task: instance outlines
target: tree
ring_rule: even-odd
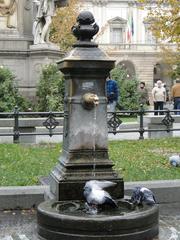
[[[120,92],[119,104],[123,109],[128,110],[138,110],[139,108],[139,95],[137,91],[138,83],[138,82],[135,76],[134,76],[131,78],[128,77],[128,73],[127,72],[124,68],[120,66],[116,66],[110,73],[111,74],[111,78],[117,81]]]
[[[175,66],[179,65],[180,63],[180,57],[179,53],[180,47],[180,15],[179,0],[156,0],[156,2],[148,0],[139,0],[139,3],[142,3],[141,7],[148,10],[147,20],[149,21],[150,25],[150,29],[155,37],[156,37],[157,41],[161,40],[161,43],[169,43],[167,44],[161,44],[162,52],[162,59],[171,66],[171,74],[175,75]],[[171,44],[175,44],[173,47],[173,49]]]
[[[61,111],[63,110],[64,96],[64,79],[63,75],[58,69],[57,65],[55,64],[49,64],[44,67],[40,76],[40,81],[37,89],[37,93],[36,94],[38,99],[37,102],[36,110],[39,111]]]
[[[76,19],[80,10],[79,11],[80,7],[79,0],[70,0],[67,6],[59,8],[57,8],[55,17],[53,18],[50,36],[51,41],[59,45],[61,50],[65,50],[65,51],[69,49],[75,41],[75,37],[72,35],[71,31],[71,27],[76,23]]]
[[[15,83],[15,80],[16,78],[13,74],[9,69],[4,67],[0,67],[0,112],[8,112],[13,111],[16,105],[17,105],[20,110],[27,110],[27,109],[30,105],[26,99],[18,92],[18,89]]]

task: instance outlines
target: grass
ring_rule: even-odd
[[[120,116],[120,118],[123,122],[124,123],[133,122],[137,122],[137,117],[132,117]]]
[[[15,186],[34,185],[38,183],[39,176],[43,176],[48,175],[52,167],[56,164],[59,153],[60,145],[55,144],[51,145],[38,145],[30,146],[26,145],[6,144],[0,144],[0,186]]]
[[[136,181],[151,180],[180,179],[180,167],[175,168],[170,165],[168,161],[169,156],[176,153],[180,154],[180,138],[167,138],[163,139],[136,141],[138,140],[132,141],[115,141],[110,144],[109,149],[111,158],[115,165],[115,169],[123,176],[125,181]]]
[[[126,140],[122,141],[113,141],[109,143],[109,155],[115,165],[115,169],[123,176],[125,181],[155,180],[171,179],[180,179],[180,167],[176,168],[171,166],[168,161],[169,156],[175,153],[180,153],[180,138],[166,138],[168,139],[152,140],[145,140],[141,141],[135,140],[130,141]],[[33,185],[37,184],[40,176],[48,175],[51,170],[55,165],[60,154],[61,148],[61,144],[45,144],[30,146],[26,145],[4,144],[0,144],[0,186],[14,186]]]

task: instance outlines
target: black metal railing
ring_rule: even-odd
[[[143,106],[140,106],[140,109],[136,111],[124,111],[113,112],[109,112],[109,117],[107,122],[108,124],[108,133],[112,133],[115,135],[119,133],[133,133],[131,132],[139,133],[139,139],[144,139],[144,133],[147,132],[155,132],[159,131],[160,132],[164,131],[168,132],[175,131],[180,131],[180,128],[174,128],[173,125],[174,121],[175,123],[175,118],[178,116],[179,120],[178,122],[180,123],[180,115],[175,115],[178,113],[178,110],[171,110],[167,109],[161,110],[145,110]],[[123,123],[122,118],[125,114],[139,116],[139,125],[137,129],[133,129],[123,130],[121,128],[121,124]],[[161,122],[158,124],[163,124],[161,125],[165,127],[163,129],[159,129],[157,123],[157,128],[150,128],[152,129],[145,128],[144,119],[147,115],[148,114],[149,114],[152,113],[157,116],[159,114],[162,118]]]
[[[8,120],[13,120],[13,124],[12,122],[7,126],[9,124],[5,124],[6,129],[7,127],[11,127],[13,128],[12,132],[4,132],[6,133],[0,131],[0,136],[13,136],[13,142],[15,143],[19,143],[20,141],[20,136],[29,136],[44,135],[48,135],[51,137],[54,135],[62,135],[63,133],[62,131],[58,131],[54,132],[53,130],[58,126],[62,126],[58,120],[59,118],[63,118],[67,114],[64,112],[51,112],[53,111],[47,112],[20,112],[17,106],[14,110],[13,112],[4,112],[0,113],[0,121],[2,120],[8,122]],[[37,119],[41,118],[42,119],[42,123],[41,127],[43,127],[44,126],[47,131],[45,132],[36,132],[38,131],[30,132],[23,132],[22,128],[23,129],[27,128],[26,127],[23,123],[23,128],[21,122],[22,121],[27,120],[26,117],[29,120],[36,118]],[[32,127],[37,128],[36,123],[32,124],[31,125],[31,129]],[[28,129],[29,125],[27,122],[27,127]],[[3,128],[4,126],[3,127],[1,123],[1,128]]]
[[[176,115],[175,115],[179,110],[170,110],[168,109],[155,111],[153,110],[145,110],[141,105],[140,109],[135,111],[123,110],[115,112],[108,112],[107,117],[108,133],[113,133],[114,135],[122,133],[139,133],[139,139],[144,139],[144,133],[147,132],[164,131],[168,132],[175,131],[180,131],[180,128],[174,128],[173,125],[177,116],[179,116],[179,123],[180,121],[180,115]],[[61,120],[68,117],[68,112],[20,112],[17,106],[13,112],[4,112],[0,113],[0,120],[11,119],[13,122],[8,126],[7,125],[4,127],[12,127],[12,132],[0,132],[0,136],[13,136],[13,143],[19,143],[21,136],[45,135],[49,135],[51,137],[54,135],[62,135],[64,131],[53,131],[59,126],[63,126],[62,120],[60,124],[59,118],[63,118]],[[44,128],[48,131],[42,132],[35,131],[33,132],[23,132],[22,127],[20,123],[22,121],[28,117],[28,119],[35,118],[37,119],[42,118],[42,127],[46,127]],[[159,113],[162,118],[161,122],[159,122],[165,127],[162,129],[153,128],[155,129],[149,129],[145,126],[144,119],[149,113]],[[121,128],[123,121],[124,116],[138,116],[138,123],[136,128],[132,129],[123,129]],[[34,128],[37,128],[36,124],[34,124]],[[3,127],[1,123],[1,128],[5,128]],[[23,126],[23,130],[24,128],[27,126]]]

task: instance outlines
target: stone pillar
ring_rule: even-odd
[[[162,121],[165,117],[165,115],[161,116],[145,116],[144,118],[144,122],[147,123],[148,129],[149,130],[155,130],[153,131],[148,132],[148,138],[161,138],[172,137],[173,135],[173,131],[165,131],[167,130],[167,126],[164,125]],[[172,121],[172,126],[171,126],[173,129],[173,123]]]
[[[84,39],[80,39],[74,46],[74,49],[70,52],[68,56],[58,63],[60,70],[65,74],[65,108],[63,144],[63,151],[58,164],[53,170],[50,177],[51,192],[54,198],[58,200],[65,200],[82,199],[83,197],[82,192],[85,182],[91,179],[106,180],[117,182],[117,186],[112,190],[112,194],[119,198],[123,197],[124,192],[123,185],[123,180],[117,176],[113,169],[113,163],[109,159],[108,153],[107,122],[107,108],[105,92],[105,82],[109,72],[114,66],[114,60],[109,59],[104,52],[99,49],[96,44]],[[99,98],[99,102],[98,106],[94,106],[86,107],[83,101],[85,94],[90,94],[95,95]],[[77,26],[73,27],[74,35],[83,34],[84,29],[88,28],[87,32],[90,31],[96,31],[97,25],[82,24],[80,32]],[[80,23],[82,16],[80,13]],[[88,19],[92,19],[90,15]]]

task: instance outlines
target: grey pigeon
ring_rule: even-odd
[[[113,200],[109,193],[102,189],[112,186],[113,186],[117,183],[115,183],[108,181],[103,181],[91,180],[87,182],[86,183],[84,187],[84,197],[86,198],[87,204],[91,207],[93,207],[93,210],[95,213],[94,208],[98,208],[98,205],[108,204],[115,208],[116,207],[118,207],[117,203]]]
[[[155,198],[153,193],[150,189],[143,187],[135,187],[133,190],[132,197],[131,195],[131,200],[133,204],[140,205],[144,203],[148,205],[154,205],[156,203]]]
[[[169,157],[169,161],[172,166],[176,167],[180,167],[180,155],[171,155],[173,156]]]

